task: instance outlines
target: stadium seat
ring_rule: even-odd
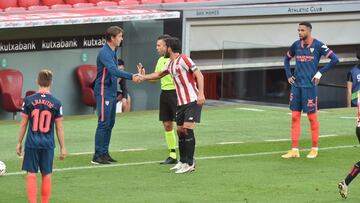
[[[26,92],[25,96],[28,97],[26,96],[31,96],[31,95],[36,93],[36,91],[30,90]]]
[[[26,11],[26,8],[22,7],[9,7],[3,10],[6,12],[13,12]]]
[[[116,6],[119,4],[117,2],[111,1],[100,1],[95,4],[98,6]]]
[[[10,7],[17,7],[17,0],[0,0],[0,8],[3,9]]]
[[[52,5],[51,8],[52,9],[65,9],[72,8],[72,5],[68,4],[54,4],[56,5]]]
[[[186,1],[182,0],[163,0],[164,3],[183,3]]]
[[[95,65],[80,65],[76,70],[76,74],[79,80],[81,88],[81,99],[84,104],[91,107],[96,108],[96,102],[94,93],[92,85],[96,77],[97,71],[97,69]]]
[[[140,3],[143,4],[160,4],[164,1],[160,0],[140,0]]]
[[[77,4],[73,4],[73,8],[84,8],[93,7],[96,5],[92,3],[75,3]]]
[[[64,1],[62,0],[42,0],[43,5],[47,6],[51,6],[59,4],[64,4]]]
[[[105,0],[88,0],[88,3],[92,3],[97,4],[97,3],[103,1],[107,1]],[[111,1],[112,0],[110,0],[110,1]]]
[[[21,97],[23,85],[23,76],[21,72],[17,70],[9,69],[2,69],[4,70],[0,70],[0,91],[1,103],[2,107],[5,111],[12,112],[13,112],[13,118],[16,119],[16,112],[17,112],[21,111],[23,100],[23,98]]]
[[[29,5],[28,10],[34,11],[35,10],[47,10],[50,8],[47,6],[41,6],[38,5],[34,6],[30,6]]]
[[[86,3],[89,1],[85,0],[65,0],[66,5],[67,4],[71,4],[71,5],[79,3]]]
[[[139,4],[139,1],[135,0],[122,0],[118,2],[118,5],[122,6],[125,5],[135,5]]]
[[[18,6],[23,7],[28,7],[33,6],[40,5],[40,0],[18,0]]]

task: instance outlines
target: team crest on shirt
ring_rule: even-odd
[[[315,107],[315,104],[313,99],[308,99],[307,107],[311,108]]]
[[[314,52],[314,48],[310,48],[310,52],[313,53]]]
[[[109,101],[105,101],[105,105],[108,106],[109,105]]]

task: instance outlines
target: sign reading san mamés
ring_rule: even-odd
[[[21,52],[36,51],[53,50],[68,49],[91,48],[95,48],[102,47],[106,41],[103,35],[98,35],[94,36],[86,36],[70,37],[50,38],[30,39],[20,40],[16,40],[0,41],[0,53]]]

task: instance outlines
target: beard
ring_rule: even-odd
[[[306,34],[305,36],[301,37],[299,37],[300,39],[306,41],[308,37]]]
[[[164,55],[164,58],[170,58],[170,54],[167,50]]]

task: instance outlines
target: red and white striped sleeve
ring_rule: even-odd
[[[179,61],[179,65],[180,65],[186,69],[187,71],[191,71],[194,72],[197,68],[197,66],[195,64],[192,60],[192,59],[183,54],[181,56],[181,60]]]

